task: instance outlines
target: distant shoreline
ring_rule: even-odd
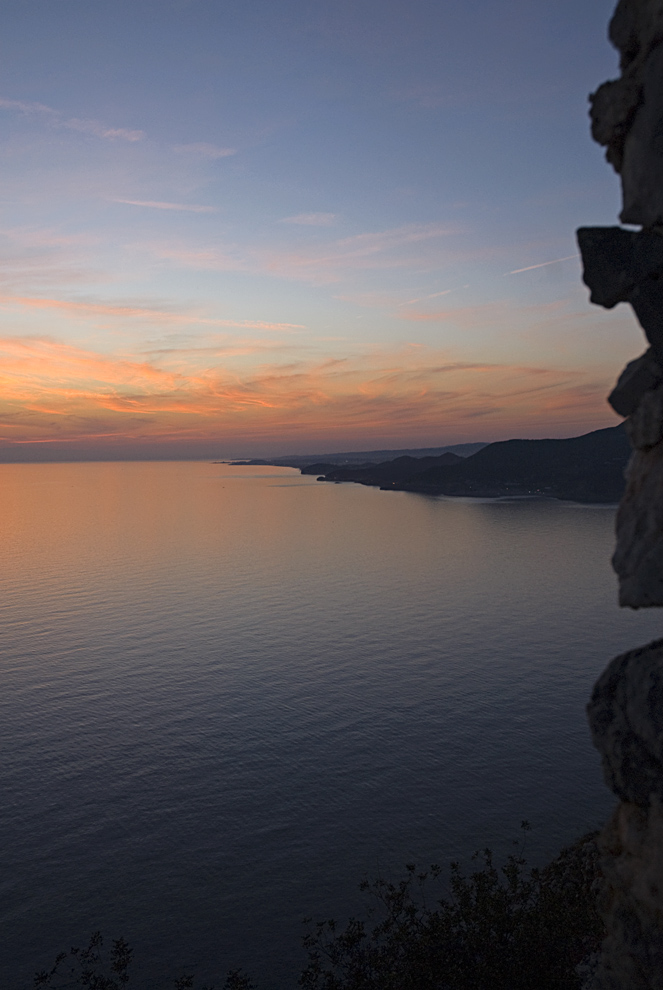
[[[613,505],[619,502],[625,487],[624,473],[631,451],[624,425],[613,427],[566,439],[520,440],[432,449],[435,454],[422,450],[383,460],[374,459],[380,452],[330,455],[306,464],[306,458],[299,457],[265,460],[231,461],[234,465],[294,467],[304,474],[316,474],[318,482],[350,482],[378,488],[385,491],[404,491],[435,496],[492,499],[527,498],[549,498],[580,503]],[[458,447],[477,447],[463,455]],[[348,464],[349,455],[357,460]]]

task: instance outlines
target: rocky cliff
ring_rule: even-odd
[[[606,158],[620,175],[624,201],[619,220],[640,229],[584,228],[577,233],[592,302],[610,308],[624,301],[631,305],[647,339],[647,350],[625,368],[608,400],[624,419],[633,450],[627,473],[627,487],[617,515],[617,547],[612,561],[619,579],[620,604],[633,608],[663,606],[663,0],[620,0],[610,24],[609,37],[620,53],[621,78],[604,83],[590,98],[593,137],[607,148]],[[663,639],[623,654],[610,663],[596,685],[587,711],[594,742],[601,754],[606,781],[620,801],[600,840],[606,882],[601,901],[608,933],[591,990],[663,990]]]

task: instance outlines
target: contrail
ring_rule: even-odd
[[[414,299],[412,299],[398,305],[410,305],[422,301],[439,297],[448,294],[454,290],[448,289],[428,295]]]
[[[527,271],[540,268],[549,265],[580,257],[580,255],[576,253],[576,254],[534,265],[512,271],[504,274],[509,275],[516,274]]]

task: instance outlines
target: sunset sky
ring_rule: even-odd
[[[617,423],[604,398],[621,367],[644,349],[642,335],[626,306],[607,314],[588,305],[573,234],[577,225],[614,224],[619,208],[618,180],[589,136],[586,95],[617,72],[617,56],[605,38],[613,0],[98,0],[4,0],[0,68],[3,275],[0,287],[0,459],[136,456],[247,456],[446,444],[513,437],[569,436]]]

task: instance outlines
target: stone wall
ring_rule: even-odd
[[[621,176],[623,203],[620,221],[641,228],[636,231],[616,227],[579,229],[578,239],[592,301],[607,308],[628,301],[646,336],[647,350],[625,368],[608,400],[616,411],[625,418],[633,452],[627,471],[627,489],[617,514],[617,544],[612,563],[618,576],[620,604],[633,608],[663,606],[663,0],[620,0],[610,25],[610,39],[620,53],[621,78],[604,83],[591,98],[592,136],[607,148],[606,159]],[[606,781],[620,801],[600,840],[605,881],[601,903],[608,932],[592,986],[593,990],[663,990],[663,639],[614,658],[598,681],[587,709],[593,740],[601,754]]]

